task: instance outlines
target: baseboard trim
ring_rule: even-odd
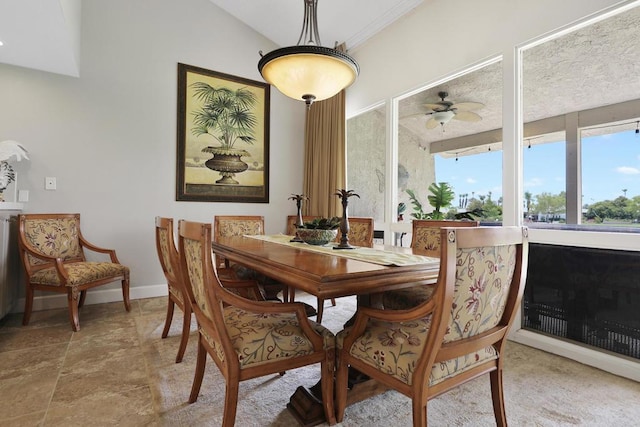
[[[632,360],[623,356],[616,355],[601,351],[595,350],[541,334],[526,330],[521,329],[508,336],[510,340],[574,360],[583,364],[597,368],[634,381],[640,382],[640,362]]]
[[[89,305],[116,302],[122,302],[122,288],[116,288],[114,289],[94,289],[88,290],[85,302],[85,305]],[[67,298],[66,294],[55,294],[47,293],[43,295],[35,295],[33,305],[33,311],[40,311],[67,307]],[[166,284],[132,287],[130,289],[130,299],[132,300],[156,297],[167,296],[168,292],[168,288]],[[13,313],[20,313],[24,311],[25,299],[23,296],[17,300],[11,311]]]

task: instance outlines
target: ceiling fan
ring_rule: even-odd
[[[427,129],[433,129],[439,125],[443,125],[453,119],[470,122],[479,122],[483,117],[472,111],[484,107],[484,104],[476,102],[462,102],[456,103],[444,99],[449,96],[446,91],[441,91],[437,93],[441,100],[434,103],[424,104],[425,107],[432,111],[426,113],[427,116],[431,116],[426,123]]]

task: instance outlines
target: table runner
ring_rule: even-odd
[[[290,242],[293,236],[279,234],[275,235],[245,235],[244,237],[252,238],[278,244],[286,245],[295,248],[328,254],[388,266],[407,266],[420,264],[433,263],[439,264],[439,259],[437,258],[393,251],[383,250],[365,247],[357,247],[353,249],[334,250],[333,247],[339,245],[336,243],[330,243],[325,246],[317,246],[296,242]]]

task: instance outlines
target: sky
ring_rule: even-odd
[[[582,155],[583,205],[605,200],[612,200],[624,194],[623,189],[627,190],[626,194],[629,198],[640,195],[640,135],[632,130],[613,134],[584,138],[582,142]],[[466,193],[468,197],[486,195],[491,190],[493,201],[502,196],[502,151],[494,151],[481,154],[465,156],[445,159],[436,154],[436,182],[446,181],[453,186],[458,201],[458,195]],[[534,145],[524,149],[524,192],[529,191],[534,196],[543,192],[557,194],[565,190],[565,142]]]

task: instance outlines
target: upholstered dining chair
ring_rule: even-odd
[[[412,235],[411,246],[413,253],[433,257],[439,257],[441,244],[440,239],[440,229],[444,227],[478,227],[479,221],[457,220],[413,220],[412,222]],[[427,284],[420,284],[402,289],[383,292],[380,296],[376,296],[385,308],[397,310],[412,308],[420,304],[430,298],[434,289],[433,283]]]
[[[216,215],[214,218],[214,239],[225,236],[261,235],[265,234],[264,217],[260,216],[220,216]],[[233,270],[237,279],[246,280],[257,280],[264,291],[266,299],[271,300],[277,300],[277,294],[282,292],[284,302],[288,301],[289,291],[287,286],[259,273],[240,265],[232,264],[220,257],[218,260],[220,266],[223,265]]]
[[[461,384],[484,374],[489,373],[494,414],[498,426],[507,426],[502,380],[504,349],[507,334],[522,300],[527,268],[528,240],[526,227],[472,227],[468,228],[441,228],[440,235],[442,240],[440,272],[433,296],[429,300],[410,310],[381,310],[370,308],[358,308],[353,326],[342,331],[337,335],[338,365],[336,380],[337,421],[343,421],[347,397],[348,366],[412,398],[413,426],[427,426],[427,405],[429,400]]]
[[[120,263],[114,250],[97,246],[84,239],[80,229],[80,214],[20,214],[19,219],[19,232],[18,241],[20,256],[25,273],[26,294],[23,326],[29,323],[33,306],[34,290],[67,294],[70,321],[73,331],[79,331],[79,308],[83,307],[88,289],[121,280],[124,304],[126,311],[130,311],[129,289],[129,268]],[[87,261],[85,251],[98,253],[97,258],[108,256],[109,261]]]
[[[373,247],[374,223],[373,218],[363,217],[349,217],[349,223],[350,229],[348,234],[349,242],[352,246]],[[294,214],[287,217],[287,235],[295,235],[296,227],[295,225],[297,218]],[[317,310],[316,321],[321,323],[323,317],[324,299],[317,298]],[[295,296],[295,288],[290,288],[289,300],[294,302]],[[303,216],[303,222],[311,221],[318,216]],[[336,242],[339,242],[341,238],[340,230],[336,238]],[[332,307],[336,305],[335,298],[331,298]]]
[[[181,362],[187,345],[190,332],[191,315],[192,311],[186,292],[179,263],[179,255],[175,244],[173,218],[155,217],[155,224],[156,247],[160,263],[166,279],[168,287],[168,301],[166,319],[161,337],[166,338],[170,329],[174,312],[174,307],[177,305],[183,313],[183,318],[181,338],[176,359],[176,364]]]
[[[222,426],[234,426],[238,396],[239,381],[276,373],[317,363],[321,363],[321,385],[324,413],[330,425],[335,424],[333,396],[335,356],[335,337],[328,329],[307,319],[302,303],[278,303],[266,301],[258,302],[239,297],[220,284],[211,250],[211,225],[180,220],[179,225],[179,241],[181,265],[185,276],[186,287],[198,324],[199,335],[196,368],[189,403],[196,402],[202,382],[208,353],[226,380],[225,402]]]

